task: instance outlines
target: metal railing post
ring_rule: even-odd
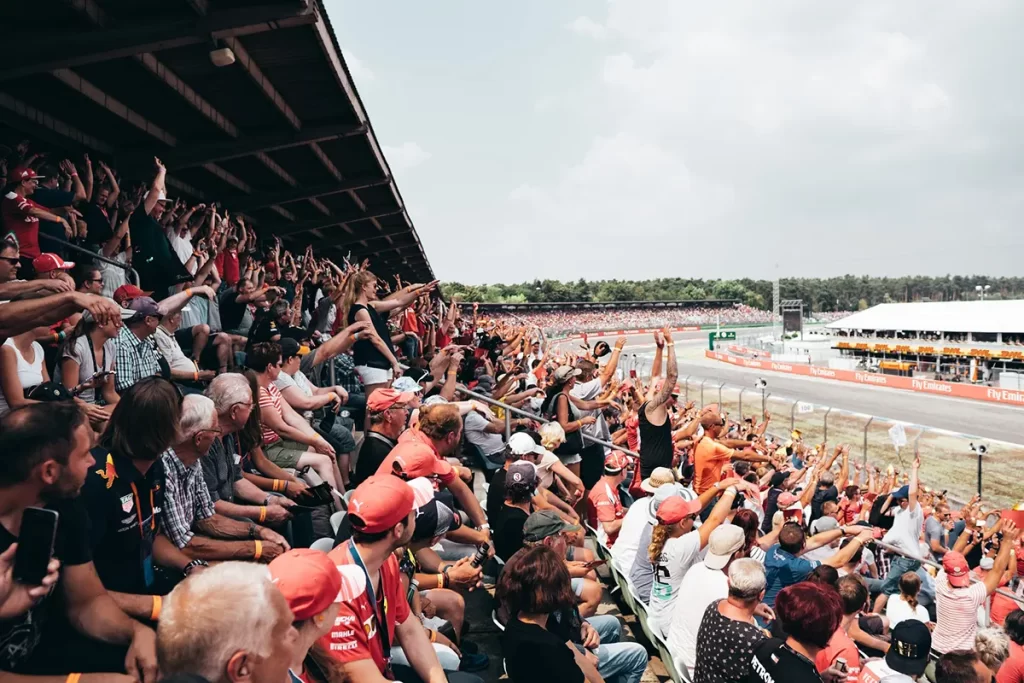
[[[689,377],[692,375],[687,375],[684,381],[684,404],[689,402],[688,394],[689,392]]]
[[[507,443],[511,435],[511,414],[509,410],[504,410],[505,437]]]
[[[725,385],[724,381],[718,388],[719,399],[718,401],[720,408],[723,404],[722,391]]]
[[[795,414],[797,406],[799,403],[799,401],[794,401],[793,406],[791,410],[791,431],[795,430]]]
[[[700,390],[700,405],[702,409],[705,405],[704,400],[704,385],[709,380],[705,379],[701,381]]]
[[[330,384],[332,386],[337,386],[336,375],[336,369],[335,364],[332,359],[332,361],[328,363]]]
[[[873,416],[869,416],[869,418],[864,428],[863,445],[863,451],[864,455],[863,464],[866,468],[867,464],[868,448],[868,429],[874,418]]]
[[[830,405],[824,416],[824,422],[823,441],[827,442],[828,432],[828,417],[833,408]]]
[[[741,422],[744,418],[743,409],[743,400],[742,400],[744,389],[743,387],[740,387],[738,404],[739,408],[739,414]]]

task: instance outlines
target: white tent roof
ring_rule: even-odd
[[[898,330],[932,332],[947,332],[1024,333],[1024,300],[997,300],[993,301],[967,301],[882,304],[825,325],[832,329],[875,330]]]

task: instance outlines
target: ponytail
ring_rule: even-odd
[[[902,575],[899,580],[899,588],[902,597],[913,610],[917,610],[918,602],[917,596],[921,587],[921,581],[915,572],[907,572]]]
[[[342,284],[342,294],[339,309],[339,315],[337,319],[341,321],[341,327],[345,327],[349,324],[348,319],[349,312],[358,297],[361,290],[369,281],[376,281],[376,276],[368,271],[360,271],[349,276]]]
[[[653,528],[651,537],[651,541],[648,547],[648,556],[651,563],[656,564],[660,561],[661,555],[665,544],[670,536],[672,525],[665,525],[658,523]]]

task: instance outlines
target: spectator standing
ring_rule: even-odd
[[[83,206],[82,211],[83,219],[87,227],[85,244],[89,246],[102,245],[113,236],[111,211],[115,209],[120,193],[120,188],[115,175],[103,161],[97,161],[98,170],[95,174],[95,181],[91,197],[87,197],[88,203]]]
[[[659,336],[655,334],[659,357],[662,344],[667,348],[668,359],[666,366],[666,377],[651,387],[652,391],[648,393],[647,400],[638,408],[641,476],[645,478],[650,477],[656,468],[662,467],[671,469],[674,465],[674,448],[669,410],[675,403],[677,390],[678,370],[675,347],[669,328],[664,328]]]
[[[275,587],[265,566],[239,562],[225,562],[179,584],[166,600],[157,633],[157,642],[161,671],[166,676],[197,675],[212,683],[223,683],[246,680],[273,683],[286,681],[300,635],[294,625],[295,617],[282,593]]]
[[[30,198],[39,186],[39,181],[45,178],[28,167],[16,167],[8,175],[3,198],[0,202],[0,216],[2,216],[4,230],[13,232],[20,247],[21,272],[23,277],[29,278],[33,275],[32,261],[41,254],[39,239],[40,219],[60,224],[64,228],[65,236],[71,236],[71,228],[66,219],[50,211]]]
[[[41,675],[65,674],[69,671],[122,671],[126,664],[132,675],[120,676],[114,673],[82,677],[82,681],[124,683],[136,680],[155,681],[157,665],[153,632],[124,613],[105,590],[96,573],[88,539],[87,518],[77,497],[95,461],[89,450],[92,438],[84,413],[72,402],[33,404],[9,413],[0,420],[0,466],[0,552],[16,543],[26,507],[46,508],[58,514],[54,557],[61,562],[59,590],[37,598],[22,592],[14,594],[21,604],[8,600],[3,604],[4,613],[14,616],[0,620],[0,641],[6,644],[0,655],[0,669],[6,672]],[[69,647],[73,633],[75,638],[88,639],[88,648]],[[93,668],[114,660],[118,668]]]
[[[367,399],[366,409],[369,415],[370,429],[366,433],[356,464],[355,471],[352,477],[352,485],[357,486],[377,472],[381,465],[398,442],[398,438],[405,429],[408,418],[408,405],[414,398],[413,394],[399,392],[393,389],[376,389]]]
[[[595,423],[597,419],[592,416],[581,417],[580,411],[571,395],[577,378],[582,372],[570,366],[562,366],[556,369],[546,390],[546,394],[541,406],[541,414],[559,423],[565,435],[565,441],[554,452],[576,477],[581,475],[581,453],[585,446],[582,436],[584,427]]]
[[[883,542],[896,547],[902,553],[891,558],[889,571],[880,587],[881,594],[875,603],[875,611],[880,613],[888,596],[898,593],[900,577],[907,572],[916,572],[919,567],[922,554],[920,544],[920,538],[924,522],[923,512],[918,499],[920,458],[918,456],[913,462],[909,484],[890,494],[890,500],[899,506],[894,515],[892,526],[883,538]],[[882,513],[887,510],[883,506]]]
[[[160,313],[157,303],[147,295],[131,299],[124,315],[129,315],[119,332],[116,342],[116,365],[115,388],[120,394],[140,380],[160,374],[160,368],[152,337],[160,323]]]
[[[998,587],[1009,561],[1012,549],[1021,532],[1011,521],[1005,519],[1002,528],[1003,538],[993,568],[982,582],[972,583],[968,564],[959,550],[967,544],[967,536],[963,535],[953,549],[943,555],[943,570],[936,579],[936,624],[933,633],[933,655],[942,655],[959,650],[972,650],[977,629],[977,610]]]
[[[165,185],[166,168],[158,158],[153,158],[156,170],[153,180],[140,205],[135,210],[130,219],[130,229],[136,254],[134,265],[139,277],[142,288],[155,292],[158,298],[163,298],[172,286],[191,280],[191,276],[173,250],[161,223],[168,201]]]
[[[780,592],[776,601],[775,613],[782,630],[787,636],[785,640],[770,638],[763,641],[755,648],[750,670],[742,683],[820,683],[822,679],[816,670],[814,661],[842,620],[842,604],[838,594],[832,589],[812,582],[801,582],[787,587]]]
[[[749,558],[740,558],[730,564],[728,574],[728,594],[726,598],[713,601],[706,609],[698,630],[696,645],[696,662],[693,673],[693,683],[723,683],[742,680],[749,670],[754,650],[767,636],[756,624],[755,612],[764,597],[765,581],[764,567],[759,563]]]
[[[604,368],[599,368],[595,362],[588,359],[580,359],[575,366],[581,372],[570,394],[581,401],[601,404],[598,400],[613,376],[622,350],[627,340],[621,336],[616,342],[614,350]],[[599,444],[586,442],[581,453],[581,470],[580,474],[586,490],[592,489],[600,478],[605,457],[605,447]],[[583,416],[593,416],[596,423],[583,427],[583,434],[607,442],[611,440],[611,435],[600,404],[599,408],[583,411]]]
[[[949,505],[943,501],[935,505],[933,514],[928,517],[925,523],[925,540],[928,544],[932,556],[935,561],[941,563],[943,555],[949,550],[948,532],[951,525],[951,515]]]
[[[905,620],[893,628],[890,634],[890,647],[883,659],[873,659],[866,662],[862,668],[857,683],[912,683],[922,677],[929,661],[929,653],[931,646],[931,633],[924,623],[914,620]]]
[[[74,164],[69,159],[64,159],[55,167],[48,164],[40,167],[41,179],[40,185],[32,195],[33,201],[58,215],[69,218],[73,215],[80,216],[73,208],[74,203],[87,200],[87,191]],[[53,221],[41,216],[39,228],[41,234],[60,240],[71,241],[76,235],[75,227],[68,221]],[[46,240],[48,249],[66,255],[64,248],[51,240]],[[91,194],[91,165],[88,174]],[[66,228],[69,224],[71,228],[70,233]]]

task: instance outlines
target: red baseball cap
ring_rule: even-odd
[[[140,297],[152,295],[153,291],[144,291],[134,285],[126,284],[117,288],[113,295],[113,300],[123,307],[126,301]]]
[[[306,620],[324,612],[335,602],[340,602],[340,595],[342,584],[340,571],[326,553],[310,549],[292,549],[280,555],[270,562],[268,566],[272,581],[287,601],[296,621]]]
[[[676,524],[691,515],[696,515],[702,508],[699,499],[685,500],[681,497],[677,496],[673,496],[660,504],[657,510],[656,515],[657,520],[660,524],[667,525]]]
[[[392,462],[392,468],[409,479],[424,477],[438,476],[445,480],[452,476],[452,466],[444,458],[439,458],[429,446],[423,443],[411,440],[400,444],[393,449],[388,459]]]
[[[943,569],[950,584],[954,587],[966,587],[970,585],[970,571],[969,566],[963,554],[951,551],[944,554],[942,562]]]
[[[69,270],[75,266],[75,262],[65,262],[59,255],[52,253],[43,253],[34,259],[32,264],[34,269],[37,273],[41,273],[50,272],[57,269],[64,270]]]
[[[382,412],[391,408],[398,404],[403,404],[408,403],[414,399],[416,395],[412,392],[401,392],[391,388],[381,388],[373,391],[367,399],[367,409],[372,412]]]
[[[352,527],[359,531],[372,534],[389,530],[408,518],[414,504],[414,490],[400,478],[388,475],[375,475],[368,478],[354,490],[348,504],[348,511]]]
[[[609,453],[606,457],[604,465],[605,472],[619,472],[626,468],[628,464],[628,459],[626,455],[620,451],[615,450]]]
[[[45,176],[38,175],[34,169],[26,166],[15,167],[9,174],[8,182],[24,182],[25,180],[38,179],[43,179]]]

